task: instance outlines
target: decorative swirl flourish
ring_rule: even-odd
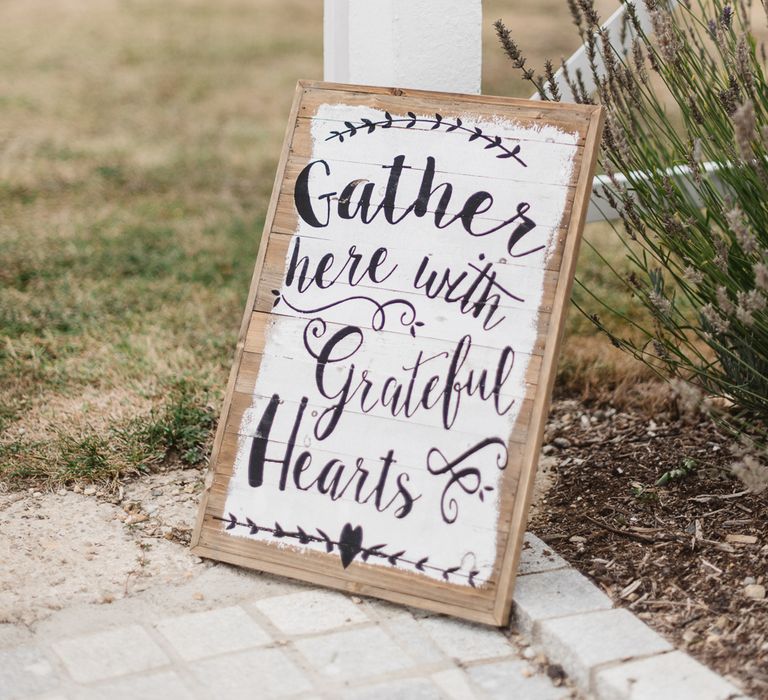
[[[502,152],[495,156],[500,159],[514,158],[523,168],[528,166],[518,155],[521,149],[519,144],[510,149],[503,144],[502,137],[497,135],[493,136],[485,134],[480,127],[468,127],[464,125],[461,119],[457,117],[454,121],[444,119],[442,115],[435,113],[435,118],[418,117],[412,112],[407,112],[407,118],[393,118],[389,112],[385,111],[383,120],[374,121],[370,119],[361,117],[357,125],[349,121],[344,122],[346,130],[332,130],[326,141],[337,139],[343,143],[346,137],[350,138],[359,133],[373,133],[377,128],[386,129],[390,128],[397,123],[405,123],[405,128],[412,128],[417,124],[430,124],[432,131],[446,126],[446,133],[458,130],[470,134],[468,141],[482,140],[486,142],[485,149],[497,149]]]
[[[483,485],[481,472],[478,468],[470,466],[463,466],[464,462],[478,452],[490,446],[495,446],[498,450],[496,457],[496,465],[499,470],[504,470],[507,464],[508,452],[505,442],[499,438],[485,438],[451,462],[439,448],[434,447],[429,450],[427,457],[427,469],[433,476],[446,475],[447,479],[441,498],[441,511],[443,519],[446,523],[451,524],[457,520],[459,512],[459,505],[455,497],[450,494],[453,487],[457,486],[465,493],[471,495],[477,493],[480,500],[484,501],[486,493],[494,490],[493,486]],[[439,464],[435,463],[435,459],[439,459]]]
[[[319,307],[306,309],[298,307],[287,300],[284,293],[281,294],[278,290],[271,290],[275,298],[273,305],[274,309],[281,301],[289,308],[297,313],[310,315],[322,312],[331,308],[336,307],[348,302],[357,301],[365,301],[375,306],[371,319],[371,328],[375,331],[380,331],[384,329],[387,318],[386,314],[387,307],[400,305],[406,307],[400,314],[399,321],[402,326],[408,328],[411,335],[415,337],[417,327],[422,327],[424,323],[416,320],[417,313],[413,304],[406,299],[398,298],[381,303],[370,297],[362,295],[351,296]]]

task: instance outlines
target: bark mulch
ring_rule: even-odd
[[[546,432],[544,451],[553,467],[554,481],[533,514],[529,528],[596,583],[619,605],[627,607],[672,643],[734,682],[756,698],[768,698],[768,564],[768,490],[759,495],[748,492],[727,468],[734,460],[728,439],[719,434],[710,422],[679,419],[673,411],[657,413],[653,419],[642,413],[588,407],[574,400],[556,402]],[[658,479],[671,470],[678,470],[666,484],[657,485]]]

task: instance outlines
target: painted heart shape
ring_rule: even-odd
[[[353,527],[350,523],[346,523],[342,528],[338,544],[342,566],[346,569],[352,562],[358,554],[362,551],[363,531],[361,526]]]

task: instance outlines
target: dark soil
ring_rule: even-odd
[[[732,476],[728,467],[735,460],[729,449],[731,441],[719,434],[709,421],[676,418],[673,410],[656,414],[653,420],[640,413],[590,408],[576,401],[558,401],[554,407],[545,439],[545,452],[556,455],[554,483],[531,518],[530,529],[598,584],[619,605],[627,607],[676,646],[741,686],[755,698],[768,699],[768,598],[759,598],[761,586],[768,587],[768,490],[756,496]],[[664,486],[654,485],[665,472],[678,469],[682,471]]]

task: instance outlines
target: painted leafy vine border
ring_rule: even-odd
[[[360,133],[373,133],[377,128],[386,129],[390,128],[395,124],[404,123],[406,129],[414,128],[418,124],[427,124],[431,125],[430,131],[445,127],[446,132],[460,131],[468,133],[470,142],[480,140],[487,142],[485,149],[498,149],[502,151],[495,156],[500,159],[514,158],[523,168],[528,166],[518,155],[521,149],[519,143],[510,149],[505,146],[501,136],[485,134],[481,128],[476,126],[471,127],[465,126],[463,121],[458,117],[454,120],[445,119],[441,114],[436,113],[434,118],[416,116],[415,112],[407,111],[407,117],[399,118],[393,118],[389,112],[385,111],[383,120],[375,121],[361,116],[356,124],[350,121],[344,121],[345,130],[332,130],[326,141],[337,139],[343,143],[346,137],[351,138]]]
[[[314,542],[324,544],[327,553],[338,551],[343,568],[347,568],[358,555],[364,563],[372,557],[386,559],[390,565],[407,564],[422,572],[428,569],[442,574],[443,580],[449,582],[451,577],[467,578],[467,584],[476,589],[478,583],[475,579],[480,572],[474,569],[466,573],[461,572],[462,566],[443,567],[430,564],[428,556],[413,560],[405,558],[406,550],[389,553],[385,552],[386,544],[378,544],[370,546],[363,546],[363,531],[361,526],[353,527],[351,523],[347,523],[342,527],[338,540],[334,540],[320,528],[314,528],[318,535],[312,535],[298,525],[295,532],[285,529],[278,521],[271,527],[257,524],[247,516],[245,522],[241,522],[233,513],[229,513],[227,518],[215,517],[213,519],[228,523],[226,529],[231,530],[237,527],[249,528],[249,534],[268,533],[274,538],[281,539],[285,538],[298,540],[300,544],[308,544]],[[483,581],[482,584],[490,584],[490,581]]]

